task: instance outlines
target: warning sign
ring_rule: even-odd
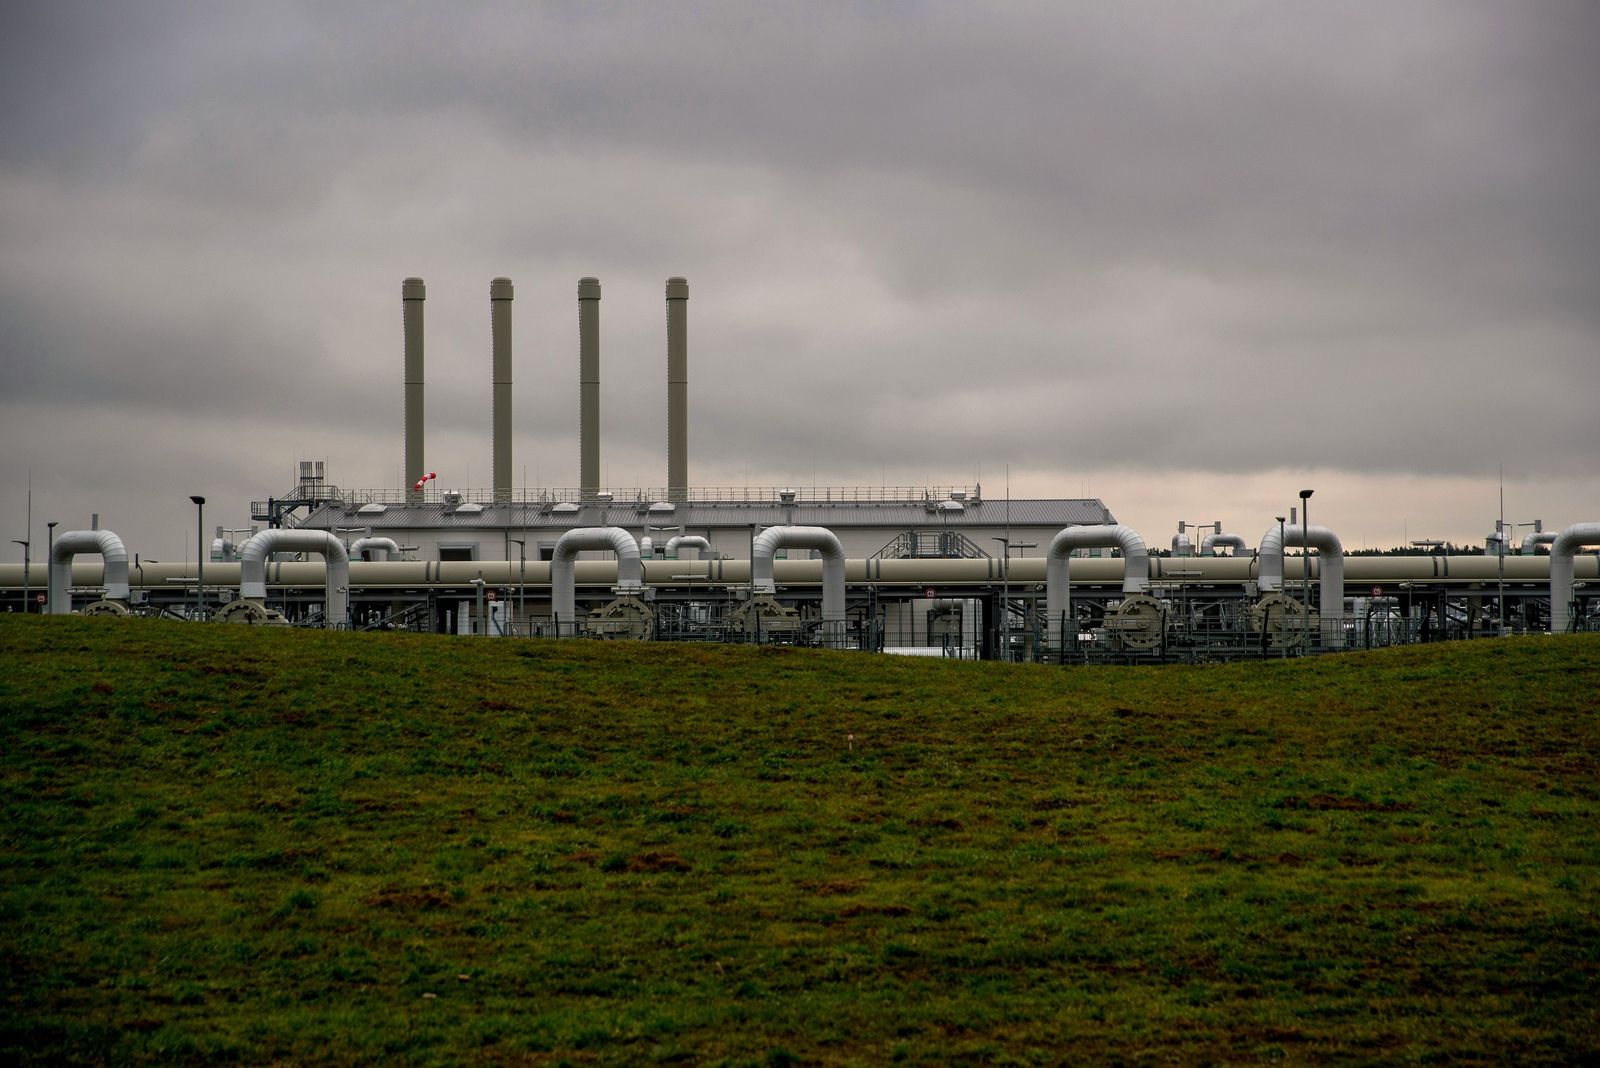
[[[1374,597],[1381,597],[1383,594],[1383,587],[1377,585],[1371,586],[1371,595]]]

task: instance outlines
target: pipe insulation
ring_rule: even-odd
[[[363,551],[378,551],[384,554],[376,560],[387,561],[397,556],[400,551],[400,547],[392,538],[377,536],[368,536],[356,540],[349,546],[348,555],[352,560],[363,560]]]
[[[585,550],[611,550],[616,554],[617,592],[637,594],[643,587],[643,571],[639,548],[632,535],[624,527],[599,527],[576,528],[561,535],[555,545],[550,563],[550,574],[553,617],[558,627],[571,627],[575,621],[575,560],[578,553]]]
[[[1121,550],[1123,559],[1123,593],[1141,594],[1148,586],[1150,564],[1147,547],[1141,536],[1131,528],[1120,525],[1090,525],[1064,528],[1053,537],[1046,555],[1047,634],[1050,649],[1060,649],[1063,638],[1062,621],[1071,618],[1070,577],[1070,554],[1074,549],[1115,547]]]
[[[693,548],[699,553],[704,553],[710,551],[710,544],[707,538],[697,535],[676,535],[668,540],[665,546],[665,552],[670,556],[685,548]]]
[[[1520,555],[1535,555],[1539,546],[1552,546],[1560,535],[1555,532],[1535,531],[1525,536],[1521,544]]]
[[[1549,561],[1551,614],[1550,633],[1565,633],[1572,625],[1571,607],[1574,577],[1574,558],[1577,550],[1587,548],[1600,548],[1600,523],[1580,523],[1567,527],[1552,541]]]
[[[405,487],[409,504],[423,500],[422,492],[413,488],[425,473],[424,442],[424,316],[425,284],[421,278],[412,277],[403,280],[402,287],[404,363],[404,423]]]
[[[273,552],[311,552],[321,554],[325,560],[325,619],[336,626],[348,623],[349,589],[349,555],[343,543],[331,532],[306,529],[285,529],[275,528],[259,532],[246,541],[240,553],[240,597],[260,603],[266,600],[266,563]]]
[[[66,615],[71,613],[71,569],[73,557],[79,553],[99,553],[104,561],[104,599],[127,602],[130,597],[128,553],[120,537],[110,530],[79,530],[58,534],[50,550],[48,572],[48,614]]]
[[[1233,548],[1236,555],[1241,555],[1249,552],[1249,547],[1243,536],[1229,532],[1207,534],[1201,542],[1201,556],[1217,556],[1216,549],[1219,545]]]
[[[1263,594],[1283,589],[1284,551],[1287,545],[1318,549],[1320,553],[1319,610],[1328,646],[1335,648],[1343,648],[1344,557],[1342,543],[1328,527],[1295,525],[1281,529],[1275,524],[1262,537],[1258,553],[1259,567],[1258,588]],[[1302,558],[1302,568],[1310,568],[1309,558]]]
[[[580,434],[580,495],[584,501],[596,500],[600,487],[599,433],[599,307],[601,288],[599,280],[593,277],[584,277],[578,282],[579,314],[580,390],[579,430]]]
[[[773,575],[773,562],[777,548],[799,548],[819,551],[823,558],[822,635],[825,646],[834,647],[843,639],[846,619],[845,559],[841,543],[835,534],[826,528],[814,526],[777,526],[768,528],[753,538],[750,568],[752,594],[769,595],[776,593]]]
[[[688,500],[687,447],[688,377],[686,327],[688,284],[681,276],[666,280],[667,366],[668,405],[667,411],[668,449],[668,502],[682,503]]]
[[[491,280],[490,287],[492,365],[492,489],[494,501],[504,503],[512,500],[512,317],[513,285],[510,279],[502,277]]]

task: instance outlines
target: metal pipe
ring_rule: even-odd
[[[842,642],[846,617],[845,560],[841,543],[835,534],[826,528],[814,526],[776,526],[765,529],[753,539],[750,567],[752,593],[770,595],[776,592],[773,574],[773,558],[778,547],[819,550],[823,556],[823,583],[822,614],[825,645],[836,646]]]
[[[240,598],[262,603],[266,600],[266,563],[273,552],[315,552],[325,558],[325,619],[336,627],[348,623],[349,593],[349,555],[343,543],[331,532],[300,528],[274,528],[259,532],[246,541],[240,553]]]
[[[638,593],[643,587],[643,572],[638,545],[631,534],[623,527],[600,527],[576,528],[561,535],[555,545],[550,564],[553,615],[559,626],[571,625],[575,618],[575,559],[578,552],[586,550],[612,550],[616,555],[617,593]]]
[[[1556,533],[1539,530],[1530,533],[1523,538],[1520,550],[1520,555],[1535,555],[1539,546],[1552,546],[1560,535]]]
[[[1570,605],[1572,598],[1574,574],[1574,557],[1578,549],[1600,547],[1600,523],[1579,523],[1564,529],[1553,541],[1550,554],[1551,633],[1564,633],[1572,624]]]
[[[424,316],[425,284],[421,278],[412,277],[404,280],[402,286],[404,355],[404,426],[405,484],[408,502],[421,502],[422,492],[412,488],[424,476]]]
[[[1342,625],[1345,563],[1341,541],[1328,527],[1299,525],[1286,528],[1272,527],[1263,535],[1258,553],[1259,568],[1258,587],[1262,593],[1279,591],[1284,585],[1284,550],[1287,544],[1318,549],[1322,554],[1320,565],[1319,608],[1330,647],[1343,648],[1344,636]],[[1302,557],[1303,573],[1310,570],[1310,557]],[[1334,626],[1325,626],[1329,620],[1336,621]]]
[[[348,555],[353,560],[363,560],[362,552],[367,551],[381,551],[384,555],[379,559],[387,561],[400,552],[400,547],[392,538],[376,536],[366,536],[353,541],[348,549]]]
[[[667,541],[664,548],[669,557],[684,548],[693,548],[699,553],[709,552],[710,544],[707,538],[697,535],[676,535]]]
[[[491,280],[490,288],[492,351],[492,479],[493,499],[497,502],[509,502],[512,497],[512,438],[511,434],[512,392],[512,316],[513,286],[510,279],[502,277]]]
[[[583,500],[592,501],[597,497],[600,487],[599,440],[599,306],[601,287],[597,278],[585,277],[578,282],[580,363],[580,493]]]
[[[1242,536],[1231,532],[1207,534],[1201,542],[1201,556],[1217,556],[1216,549],[1219,545],[1234,548],[1236,555],[1249,552],[1249,545]]]
[[[93,552],[102,555],[103,563],[104,599],[126,603],[130,596],[128,555],[124,544],[118,535],[108,530],[67,531],[57,536],[50,549],[48,573],[49,590],[48,613],[62,615],[71,613],[70,585],[72,560],[76,554]]]
[[[1141,536],[1131,528],[1120,525],[1092,525],[1064,528],[1053,537],[1046,554],[1047,639],[1051,649],[1060,650],[1063,640],[1062,621],[1071,614],[1070,585],[1070,553],[1076,548],[1113,547],[1121,549],[1123,560],[1123,593],[1142,593],[1147,588],[1150,564],[1147,547]]]
[[[686,331],[688,284],[681,276],[666,280],[668,423],[668,501],[676,503],[687,502],[687,417],[688,377]]]

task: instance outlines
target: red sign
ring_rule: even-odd
[[[497,591],[493,589],[488,589],[486,592],[486,597],[488,601],[493,602],[497,599]]]
[[[1383,587],[1375,585],[1371,589],[1371,595],[1374,597],[1381,597],[1383,594]]]
[[[36,603],[43,605],[47,600],[47,595],[42,593],[37,595],[36,596]]]
[[[924,597],[928,599],[935,599],[937,596],[937,592],[935,588],[931,587],[924,588]]]

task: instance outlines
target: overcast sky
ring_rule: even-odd
[[[0,47],[0,515],[6,539],[26,537],[25,488],[31,472],[34,531],[87,527],[91,511],[147,558],[193,552],[192,492],[208,496],[206,524],[246,525],[249,502],[289,488],[297,459],[324,459],[341,486],[399,487],[403,474],[400,279],[427,279],[427,461],[447,487],[490,483],[488,280],[515,280],[515,469],[529,487],[578,483],[576,279],[601,278],[603,481],[616,488],[665,484],[664,279],[688,277],[692,485],[982,484],[992,496],[1052,496],[1093,495],[1159,546],[1180,521],[1220,521],[1254,541],[1306,486],[1316,488],[1312,514],[1355,549],[1427,537],[1479,542],[1492,527],[1502,464],[1508,520],[1600,521],[1600,3],[1571,2],[864,4],[50,3],[10,3]]]

